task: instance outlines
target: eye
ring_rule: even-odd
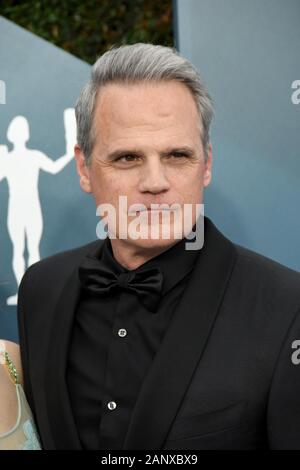
[[[127,162],[132,162],[137,161],[135,160],[139,158],[138,157],[134,155],[130,154],[125,154],[127,155],[123,155],[117,158],[115,161],[119,162],[123,163],[122,162],[126,163]]]
[[[187,157],[187,155],[185,153],[181,152],[177,152],[173,153],[173,156],[178,157]]]
[[[183,152],[174,152],[167,157],[172,158],[176,160],[182,160],[190,157],[189,156],[187,153]]]

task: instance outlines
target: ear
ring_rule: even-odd
[[[208,146],[204,172],[203,177],[203,186],[206,187],[210,184],[212,177],[212,147],[211,142]]]
[[[82,190],[87,193],[91,193],[92,192],[90,179],[90,171],[86,163],[86,160],[82,151],[80,147],[79,147],[77,143],[74,148],[77,172],[79,176],[80,185]]]

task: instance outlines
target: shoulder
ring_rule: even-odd
[[[244,294],[250,292],[258,298],[260,294],[275,297],[285,299],[291,298],[297,300],[300,308],[300,273],[270,258],[231,241],[221,232],[215,227],[211,220],[206,218],[207,227],[215,244],[219,244],[223,249],[230,247],[234,260],[234,265],[231,277],[231,284],[236,292],[240,292]]]
[[[235,266],[232,275],[232,282],[235,292],[244,297],[244,298],[253,305],[264,305],[268,310],[277,311],[288,318],[289,316],[288,311],[291,315],[300,310],[300,273],[269,258],[239,245],[235,245],[237,255]]]
[[[300,285],[300,273],[274,260],[256,252],[250,250],[242,246],[235,244],[237,255],[237,262],[239,267],[246,272],[250,278],[254,276],[259,279],[263,279],[267,282],[276,283],[280,282],[281,286],[299,289]]]
[[[79,247],[60,252],[45,258],[32,265],[29,269],[41,269],[45,267],[49,267],[53,265],[57,266],[59,264],[64,264],[69,261],[75,264],[86,254],[100,246],[104,240],[97,240]]]
[[[18,411],[18,403],[15,384],[11,378],[3,359],[2,355],[1,353],[0,370],[0,434],[4,433],[13,428],[17,421]],[[18,345],[9,341],[0,340],[0,351],[7,351],[15,366],[19,375],[21,371],[21,365]]]
[[[20,350],[19,345],[13,342],[5,340],[0,340],[0,351],[7,351],[7,352],[13,363],[16,369],[19,376],[20,381],[22,382],[22,368],[20,354]],[[9,378],[8,375],[7,371],[5,370],[5,374],[4,376],[3,372],[1,376],[3,380],[7,378]],[[3,366],[3,362],[1,359],[1,365]],[[5,367],[2,367],[2,372],[4,368]]]
[[[45,258],[30,266],[26,271],[21,283],[21,288],[24,283],[30,280],[34,280],[34,282],[38,282],[41,280],[50,280],[64,278],[70,274],[80,262],[85,255],[101,247],[104,240],[98,240],[76,248],[61,252]]]
[[[40,335],[41,329],[45,328],[45,320],[51,322],[59,298],[68,281],[71,280],[75,283],[79,280],[76,272],[81,262],[86,255],[94,253],[101,249],[104,240],[100,239],[86,245],[73,249],[61,252],[43,259],[29,267],[26,271],[19,286],[18,295],[18,320],[21,343],[24,327],[28,330],[32,327],[34,332],[38,329]]]

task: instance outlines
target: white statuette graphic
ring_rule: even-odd
[[[8,184],[9,193],[8,202],[8,218],[7,223],[8,231],[13,247],[12,267],[18,286],[27,267],[40,260],[40,252],[39,248],[43,230],[43,220],[38,188],[39,171],[42,170],[54,175],[59,173],[70,161],[74,155],[74,146],[76,142],[76,123],[74,109],[69,108],[64,111],[64,117],[66,152],[63,156],[54,161],[41,151],[27,148],[26,143],[30,137],[30,131],[27,119],[22,116],[17,116],[10,122],[7,133],[7,139],[13,144],[13,148],[9,153],[6,146],[0,146],[0,181],[6,179]],[[7,298],[7,305],[17,305],[17,294]],[[26,243],[28,251],[28,265],[26,268],[24,254]]]

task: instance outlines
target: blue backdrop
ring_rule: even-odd
[[[35,207],[32,201],[33,184],[32,177],[21,169],[22,161],[8,168],[3,159],[6,153],[13,151],[13,143],[8,140],[7,132],[10,125],[17,116],[22,116],[29,126],[30,138],[26,145],[28,150],[38,151],[51,161],[55,161],[66,153],[64,118],[64,109],[73,108],[80,91],[89,76],[90,66],[67,53],[1,17],[0,18],[0,80],[5,83],[6,95],[6,104],[0,104],[0,338],[17,340],[16,309],[15,305],[7,305],[7,299],[16,293],[18,288],[12,264],[13,243],[8,230],[8,211],[9,201],[13,202],[13,191],[22,196],[15,206],[11,205],[10,210],[13,221],[22,234],[22,213],[30,206],[29,225],[35,230],[34,224],[36,220],[37,204],[40,205],[43,222],[43,230],[40,245],[40,258],[95,240],[97,219],[94,204],[91,197],[81,192],[76,172],[74,159],[55,175],[41,169],[38,173],[38,190],[35,195]],[[24,158],[28,159],[28,167],[34,160],[30,152]],[[28,265],[28,248],[24,253],[25,264]],[[12,163],[12,154],[8,153],[7,163]],[[25,248],[30,238],[26,237]],[[10,178],[11,194],[8,184]]]
[[[176,40],[179,50],[195,64],[206,82],[215,102],[216,116],[212,130],[214,161],[213,181],[205,196],[206,213],[234,241],[271,257],[295,269],[300,270],[300,225],[298,205],[300,198],[300,99],[295,98],[295,88],[300,78],[299,56],[300,46],[300,2],[296,0],[253,0],[247,3],[236,0],[174,0]],[[10,198],[8,178],[2,158],[8,157],[14,146],[6,134],[16,116],[23,116],[29,127],[30,140],[26,143],[28,150],[39,151],[52,161],[58,160],[66,151],[64,111],[73,107],[82,86],[89,76],[90,66],[8,21],[0,16],[0,207],[0,337],[17,341],[16,306],[7,304],[9,298],[16,293],[17,283],[12,263],[13,255],[13,242],[8,231],[8,209]],[[41,258],[88,242],[96,238],[95,230],[97,219],[92,198],[82,193],[78,184],[74,159],[56,174],[39,169],[37,194],[43,221],[43,230],[40,245]],[[13,172],[19,184],[18,192],[24,194],[24,205],[27,199],[28,177],[16,166]],[[28,249],[24,250],[24,262],[28,265]],[[18,224],[19,216],[13,215],[13,220]]]
[[[212,136],[214,163],[213,181],[206,193],[205,211],[230,239],[300,271],[300,219],[299,215],[300,185],[300,94],[296,87],[300,87],[300,63],[300,0],[253,0],[249,1],[231,0],[178,0],[174,2],[176,43],[179,50],[197,66],[215,102],[216,117],[212,129]]]

